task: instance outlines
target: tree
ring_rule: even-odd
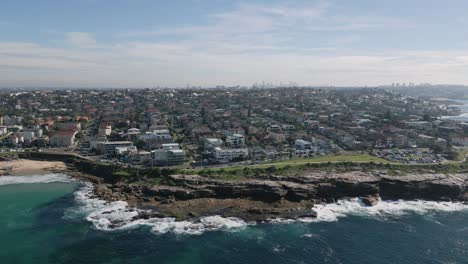
[[[447,157],[449,160],[453,160],[458,161],[456,160],[461,160],[462,157],[460,153],[456,151],[452,151],[454,150],[447,152]]]
[[[140,139],[140,141],[139,139],[136,143],[135,141],[135,147],[136,145],[137,149],[141,149],[145,148],[145,143],[144,141]]]

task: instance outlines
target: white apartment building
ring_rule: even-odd
[[[101,154],[105,155],[112,156],[117,154],[117,148],[124,147],[129,147],[133,146],[132,142],[128,141],[112,141],[110,142],[102,142],[97,144],[97,147],[101,153]]]
[[[296,139],[298,140],[295,140],[295,148],[300,150],[311,149],[312,145],[312,143],[311,142],[300,139]]]
[[[152,158],[157,164],[162,165],[166,165],[171,166],[175,165],[180,164],[186,161],[186,158],[185,151],[181,149],[180,148],[179,144],[173,143],[169,143],[171,144],[162,144],[162,148],[151,151],[151,154]]]
[[[249,153],[248,149],[247,148],[233,149],[223,149],[217,146],[214,150],[214,155],[215,159],[221,162],[228,162],[233,160],[237,158],[246,157],[248,157]]]
[[[170,134],[169,130],[165,129],[161,130],[155,130],[152,132],[146,132],[146,133],[141,135],[140,137],[143,141],[160,140],[171,140],[172,138],[171,134]]]
[[[204,140],[204,144],[205,150],[210,151],[217,147],[218,147],[222,146],[223,142],[221,139],[215,138],[205,138]]]

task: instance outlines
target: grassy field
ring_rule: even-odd
[[[301,159],[294,159],[288,160],[256,165],[250,165],[253,167],[268,167],[273,166],[278,167],[282,167],[290,165],[298,165],[310,163],[326,163],[330,162],[334,163],[341,162],[345,162],[368,163],[372,162],[377,163],[390,163],[390,161],[380,158],[366,154],[355,154],[353,155],[346,155],[326,156],[316,157]]]
[[[0,157],[3,157],[14,156],[18,153],[14,152],[0,152]]]
[[[274,167],[277,169],[281,169],[288,168],[289,170],[309,164],[344,163],[342,162],[357,163],[372,163],[391,164],[391,162],[384,159],[373,156],[366,154],[351,154],[347,155],[326,156],[307,158],[299,159],[295,159],[258,164],[251,165],[229,166],[216,168],[194,169],[188,169],[182,170],[183,173],[192,174],[197,174],[208,171],[213,172],[219,172],[228,173],[237,172],[246,169],[266,169]]]

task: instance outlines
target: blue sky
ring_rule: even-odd
[[[351,86],[387,84],[396,82],[468,84],[468,1],[462,0],[353,0],[265,1],[210,0],[164,1],[136,0],[28,0],[2,1],[0,12],[0,86],[101,87],[152,87],[158,85],[171,87],[229,85],[248,85],[263,81],[275,84],[294,82],[303,85],[324,85]]]

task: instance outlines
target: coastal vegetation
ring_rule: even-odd
[[[261,178],[271,175],[278,176],[300,176],[309,174],[314,172],[337,173],[342,173],[354,171],[371,172],[377,172],[392,176],[399,176],[411,174],[434,173],[455,173],[468,171],[468,162],[456,162],[432,164],[407,164],[391,162],[365,154],[343,155],[321,157],[281,161],[264,164],[258,164],[237,166],[221,167],[199,168],[190,169],[171,167],[140,167],[100,162],[86,159],[77,155],[65,154],[60,155],[36,152],[38,153],[22,153],[17,155],[23,158],[46,160],[57,160],[64,161],[74,166],[71,166],[80,172],[93,175],[103,179],[105,182],[114,183],[121,182],[146,184],[153,184],[164,183],[167,176],[178,174],[193,175],[197,175],[213,179],[234,180],[239,180]]]
[[[378,161],[378,158],[364,155],[358,155],[356,156],[338,156],[334,159],[326,158],[290,160],[286,162],[279,162],[267,164],[248,165],[232,167],[218,168],[183,169],[175,168],[144,168],[125,166],[74,159],[73,163],[78,170],[103,178],[106,182],[120,182],[118,181],[146,183],[158,183],[163,182],[163,179],[170,175],[178,174],[197,175],[215,179],[234,180],[252,179],[270,175],[283,176],[297,176],[306,175],[312,172],[328,172],[343,173],[353,171],[373,172],[372,171],[384,173],[393,176],[398,176],[410,174],[433,173],[454,173],[468,171],[468,162],[436,164],[409,164],[393,163],[386,161]]]

